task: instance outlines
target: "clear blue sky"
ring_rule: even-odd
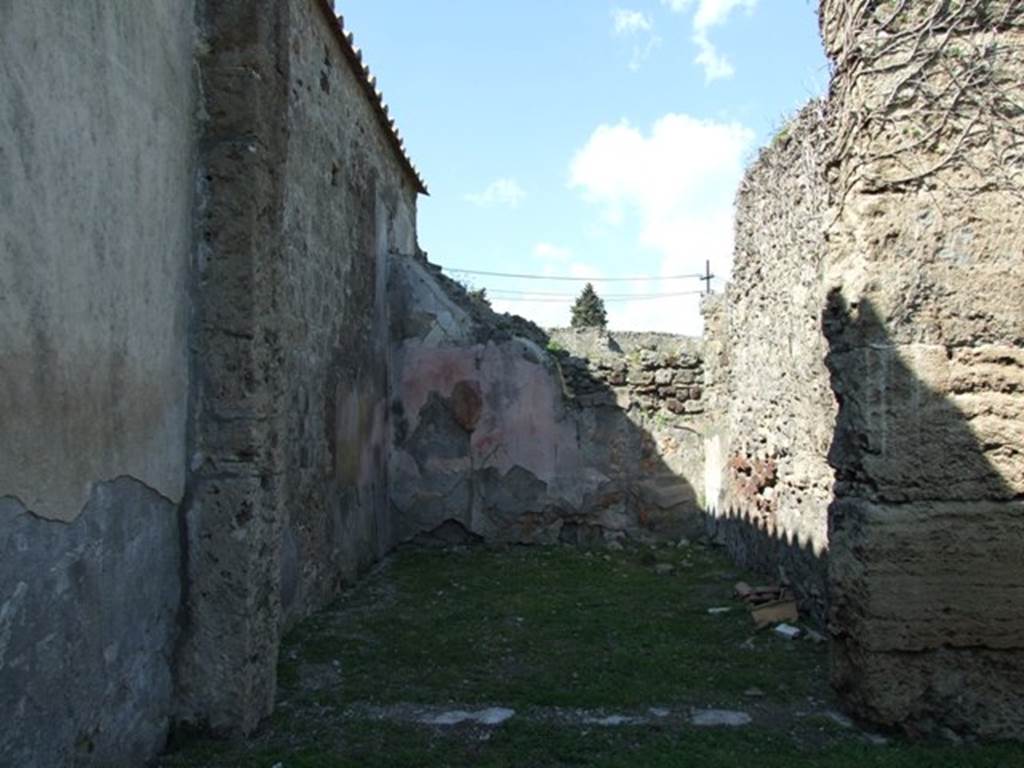
[[[662,276],[702,271],[707,258],[717,274],[727,274],[731,260],[731,205],[742,169],[792,112],[827,87],[827,67],[817,32],[816,4],[805,0],[518,0],[338,0],[335,5],[375,74],[432,196],[420,200],[420,246],[440,265],[490,271],[585,276]],[[579,284],[472,277],[465,281],[488,289],[498,309],[516,311],[546,325],[567,324],[570,301],[559,296],[578,292]],[[701,327],[695,296],[607,302],[612,328],[697,333]],[[685,292],[700,288],[697,280],[657,280],[646,283],[595,283],[599,293],[609,297]],[[501,291],[534,291],[533,300],[500,300]]]

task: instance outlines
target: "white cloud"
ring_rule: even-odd
[[[635,222],[638,228],[637,253],[649,248],[660,255],[661,276],[702,272],[707,259],[718,276],[727,276],[732,260],[734,195],[744,170],[744,159],[755,138],[753,131],[738,123],[723,123],[670,113],[657,121],[648,135],[626,122],[599,126],[573,160],[570,169],[570,186],[580,191],[585,199],[601,207],[606,222],[616,226]],[[690,333],[700,332],[700,318],[696,311],[697,298],[680,298],[678,304],[670,299],[629,303],[618,316],[614,327],[624,328],[627,322],[636,329],[663,330]],[[665,293],[700,289],[699,281],[660,281],[652,286],[634,287],[636,291]]]
[[[741,9],[752,12],[759,0],[661,0],[662,4],[668,7],[675,12],[684,12],[696,4],[696,10],[693,17],[693,32],[692,39],[699,49],[695,62],[704,69],[706,82],[732,77],[734,73],[734,66],[716,48],[710,39],[710,31],[715,27],[724,25],[734,10]]]
[[[612,12],[613,26],[616,34],[631,34],[641,32],[650,32],[652,29],[652,22],[649,16],[639,11],[624,9],[614,9]]]
[[[631,71],[638,71],[642,65],[660,44],[661,40],[654,32],[654,24],[650,16],[639,11],[627,9],[617,8],[611,11],[614,34],[621,37],[628,37],[634,39],[629,65]]]
[[[499,178],[489,184],[482,192],[466,194],[465,199],[469,202],[480,207],[505,206],[515,208],[526,196],[526,192],[514,178]]]

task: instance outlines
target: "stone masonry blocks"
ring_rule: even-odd
[[[272,709],[279,630],[281,513],[274,480],[277,442],[275,436],[279,367],[274,326],[275,262],[279,244],[287,89],[287,60],[282,43],[287,17],[284,6],[236,1],[205,3],[202,15],[205,53],[199,59],[205,118],[202,146],[197,264],[197,335],[193,365],[196,375],[192,409],[193,429],[189,502],[186,509],[188,598],[178,674],[180,718],[201,722],[219,732],[248,734]]]
[[[824,317],[830,375],[840,405],[829,458],[836,471],[835,499],[829,512],[834,682],[853,715],[918,734],[943,729],[992,738],[1024,738],[1024,575],[1020,500],[1022,485],[1020,358],[1024,344],[1024,282],[1019,278],[1024,208],[1020,157],[1006,150],[1008,137],[1020,134],[1019,102],[1024,95],[1024,5],[1006,0],[893,4],[826,0],[822,5],[823,32],[834,66],[830,103],[833,125],[829,156],[831,194],[827,254],[830,291]]]

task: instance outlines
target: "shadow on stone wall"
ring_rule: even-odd
[[[563,528],[562,540],[578,536],[592,538],[599,532],[606,537],[620,525],[619,509],[625,512],[630,538],[649,541],[695,537],[704,533],[702,500],[680,465],[687,462],[681,455],[687,444],[694,443],[700,450],[702,437],[699,424],[679,418],[684,399],[663,394],[647,399],[645,404],[634,400],[622,402],[624,389],[611,383],[634,384],[626,380],[635,373],[624,369],[602,370],[599,363],[561,351],[556,353],[567,397],[580,426],[579,446],[585,462],[606,474],[610,480],[593,501],[597,516]],[[641,372],[655,376],[655,368],[666,373],[675,369],[682,373],[692,369],[691,353],[680,351],[647,364],[651,370],[644,372],[642,361],[638,366]],[[660,398],[660,410],[650,410]],[[608,346],[617,346],[612,335]]]
[[[1024,382],[1019,347],[950,348],[934,345],[894,343],[871,301],[849,304],[836,289],[829,296],[822,326],[830,347],[827,363],[840,409],[829,459],[836,472],[835,496],[829,510],[831,617],[834,685],[854,715],[872,722],[921,734],[941,729],[993,738],[1024,737],[1024,501],[1012,482],[1020,467],[1020,446],[1013,443],[1014,401],[1018,404]]]
[[[828,562],[827,552],[818,552],[810,540],[804,540],[797,534],[774,525],[771,518],[733,504],[706,518],[707,529],[715,543],[724,546],[735,562],[743,567],[762,574],[774,581],[789,587],[796,595],[801,613],[821,628],[826,627],[829,607]]]

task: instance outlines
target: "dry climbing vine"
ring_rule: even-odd
[[[840,204],[854,187],[866,191],[899,191],[944,187],[959,194],[1002,191],[1024,196],[1024,1],[1008,0],[825,0],[825,34],[835,61],[832,101],[835,106],[828,163]]]

